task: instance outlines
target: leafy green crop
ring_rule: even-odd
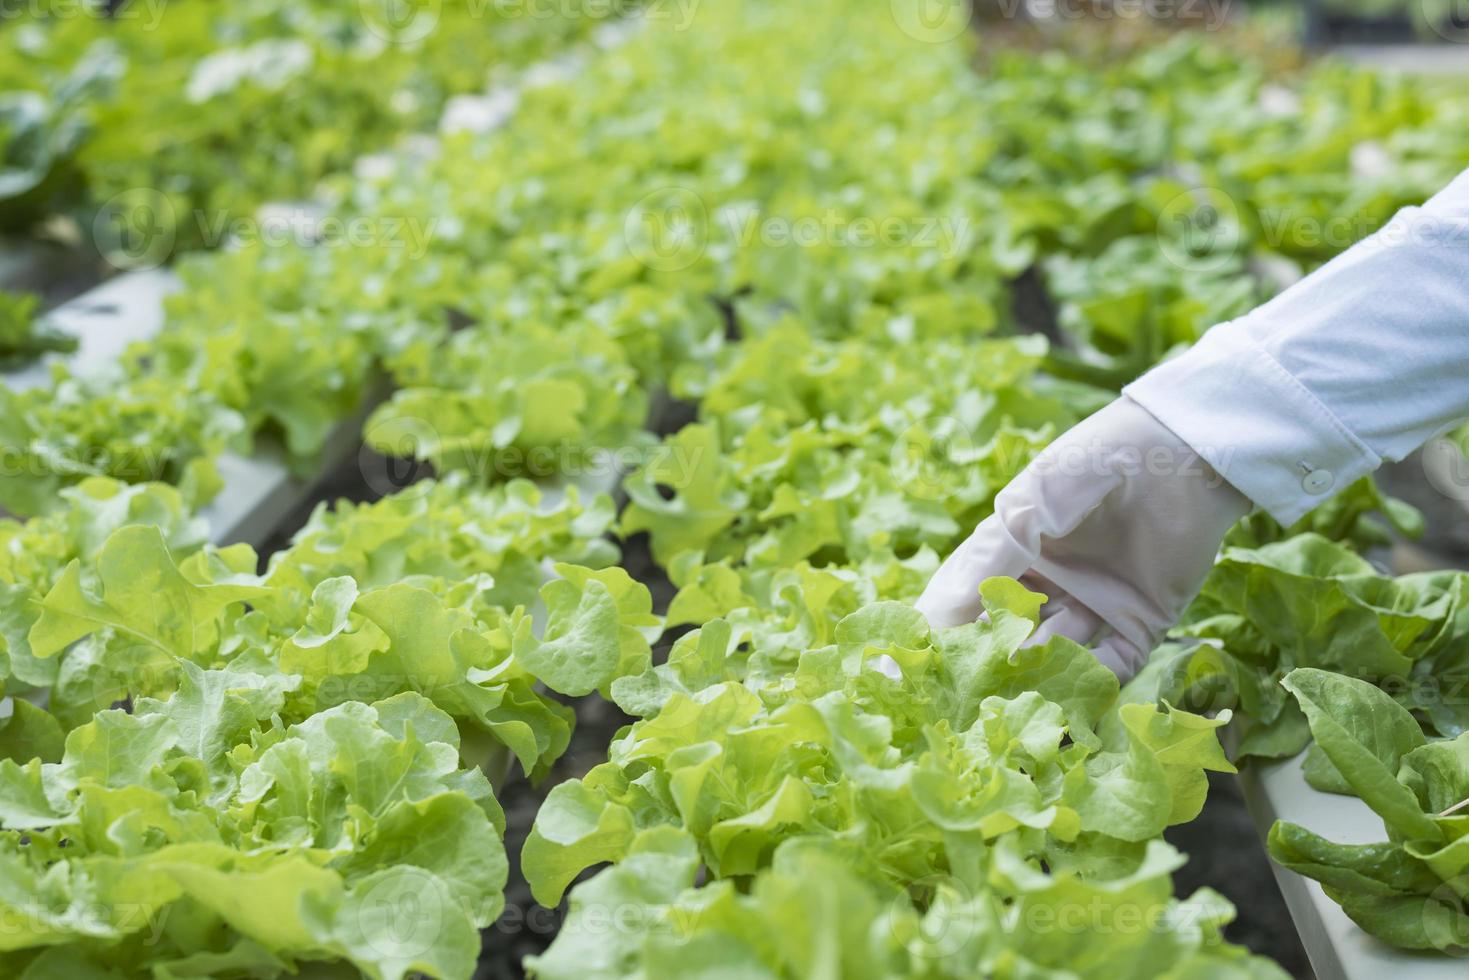
[[[1005,579],[986,583],[987,622],[933,634],[908,603],[1014,472],[1129,378],[1272,291],[1260,267],[1306,269],[1351,243],[1312,239],[1310,223],[1350,214],[1350,240],[1443,181],[1462,155],[1461,103],[1424,84],[1321,67],[1286,73],[1259,54],[1186,36],[1137,52],[978,50],[965,33],[936,44],[908,5],[738,3],[697,8],[695,25],[648,17],[623,46],[589,53],[578,77],[529,80],[511,123],[490,136],[444,134],[340,175],[349,156],[433,118],[446,97],[587,31],[591,15],[513,25],[451,3],[423,43],[373,44],[350,12],[260,0],[218,17],[182,8],[149,38],[116,23],[29,23],[4,38],[50,96],[47,111],[1,129],[41,209],[118,188],[159,187],[174,210],[235,210],[317,181],[330,216],[372,234],[313,246],[257,241],[184,261],[163,331],[97,380],[58,372],[50,389],[0,393],[0,452],[24,465],[0,486],[0,504],[41,518],[0,526],[0,631],[8,712],[0,722],[0,912],[27,924],[0,941],[0,967],[24,978],[357,970],[372,976],[467,976],[506,883],[502,818],[490,788],[515,762],[539,779],[569,747],[574,699],[601,693],[634,717],[591,773],[551,788],[520,865],[542,902],[570,896],[571,920],[532,969],[544,977],[701,975],[1278,977],[1223,939],[1233,909],[1212,891],[1177,899],[1170,877],[1183,858],[1157,838],[1203,806],[1207,771],[1230,771],[1213,719],[1184,708],[1237,704],[1247,756],[1297,752],[1316,728],[1312,781],[1361,794],[1388,820],[1390,843],[1359,855],[1293,836],[1281,859],[1321,876],[1371,929],[1412,944],[1396,915],[1457,876],[1454,745],[1464,723],[1455,709],[1409,692],[1369,695],[1311,667],[1421,680],[1454,668],[1463,630],[1458,576],[1382,579],[1357,554],[1416,518],[1364,482],[1290,529],[1258,516],[1241,523],[1179,637],[1127,691],[1084,648],[1059,640],[1027,647],[1043,598]],[[376,449],[430,459],[441,477],[372,504],[320,509],[279,555],[207,547],[187,508],[219,489],[213,458],[277,435],[300,466],[313,466],[330,430],[382,387],[392,390],[364,434]],[[632,465],[621,515],[607,497],[548,496],[518,476],[578,475],[607,456]],[[662,617],[605,535],[644,533],[678,591]],[[1365,744],[1315,705],[1376,697],[1397,713]],[[109,84],[65,100],[61,83],[105,29]],[[643,430],[665,387],[698,414],[660,442]],[[609,937],[598,917],[609,905],[636,918]],[[1398,165],[1364,178],[1360,145]],[[654,660],[663,627],[694,627]],[[132,134],[159,113],[146,156]],[[1055,317],[1024,309],[1034,287]]]
[[[559,330],[527,323],[502,336],[487,336],[489,331],[472,328],[456,334],[433,357],[432,367],[415,371],[423,380],[400,390],[366,422],[368,443],[388,454],[429,459],[440,472],[470,472],[492,481],[520,476],[547,477],[588,467],[598,449],[618,448],[633,442],[647,420],[647,396],[617,340],[594,326],[563,325]]]
[[[815,338],[866,343],[884,352],[947,339],[960,346],[992,333],[1049,327],[1016,308],[1017,278],[1046,271],[1060,323],[1045,369],[1112,388],[1270,290],[1252,278],[1262,261],[1309,266],[1338,251],[1452,175],[1463,149],[1452,137],[1458,103],[1430,82],[1349,74],[1330,65],[1276,78],[1253,53],[1184,37],[1116,59],[1081,53],[988,52],[983,73],[973,71],[966,43],[922,44],[891,19],[863,19],[830,45],[789,35],[789,14],[754,3],[737,18],[698,9],[698,30],[676,18],[644,17],[628,44],[590,59],[578,79],[529,86],[510,125],[490,137],[444,136],[437,151],[409,150],[326,187],[330,218],[364,229],[368,239],[331,247],[253,246],[186,264],[187,291],[170,302],[169,325],[126,382],[145,391],[179,383],[241,415],[249,432],[279,433],[301,466],[309,465],[332,423],[352,414],[380,377],[402,390],[368,435],[375,445],[490,479],[582,468],[587,454],[637,442],[640,392],[665,384],[695,396],[707,391],[726,327],[752,338],[794,321]],[[504,39],[526,56],[585,31],[595,16],[527,20],[497,7],[489,19],[445,3],[440,28],[421,43],[374,48],[349,14],[310,7],[293,15],[263,0],[235,11],[240,26],[202,29],[195,15],[171,10],[152,45],[193,51],[195,34],[229,33],[233,52],[295,32],[315,45],[356,47],[393,66],[414,51],[412,72],[465,72],[464,64],[430,54]],[[104,399],[88,444],[149,443],[185,460],[218,452],[218,442],[178,436],[163,396],[156,429],[113,417]],[[137,24],[27,24],[35,62],[72,51],[104,27],[130,37]],[[6,491],[11,509],[34,514],[73,476],[41,462]],[[29,441],[68,440],[64,421],[44,417],[0,449],[23,454]],[[1352,150],[1362,144],[1389,156],[1391,177],[1361,179]],[[783,36],[784,62],[808,65],[794,89],[769,70],[771,35]],[[122,465],[103,471],[119,477],[177,479],[182,463],[134,476]],[[1228,235],[1189,223],[1204,212],[1227,217]],[[1098,98],[1082,77],[1127,98]],[[444,348],[450,325],[473,324]]]
[[[1255,548],[1227,548],[1177,636],[1204,639],[1204,644],[1161,652],[1155,663],[1160,693],[1183,704],[1234,705],[1245,715],[1237,756],[1288,757],[1304,750],[1310,738],[1307,722],[1280,684],[1296,668],[1324,669],[1376,684],[1417,717],[1426,730],[1451,738],[1469,729],[1469,716],[1459,692],[1464,683],[1463,645],[1469,634],[1469,611],[1465,598],[1469,575],[1444,571],[1387,578],[1353,551],[1311,532]]]
[[[567,746],[572,715],[565,707],[538,691],[537,682],[573,696],[606,689],[615,675],[639,671],[659,630],[646,590],[619,570],[557,565],[561,577],[547,583],[547,563],[559,554],[605,561],[611,556],[594,540],[611,516],[605,502],[583,512],[573,497],[543,513],[529,484],[513,484],[487,497],[465,499],[427,486],[428,499],[385,502],[330,518],[320,514],[292,548],[276,556],[265,575],[255,575],[257,558],[250,548],[205,549],[178,560],[157,526],[126,523],[89,551],[57,555],[50,568],[12,586],[7,643],[19,682],[46,691],[52,723],[67,731],[112,704],[173,692],[192,665],[294,679],[276,714],[290,723],[348,701],[376,701],[407,690],[424,694],[457,719],[486,758],[514,754],[528,773],[542,772]],[[544,603],[544,636],[532,633],[531,601]],[[419,534],[438,523],[438,548],[424,555]]]
[[[1202,768],[1230,769],[1212,735],[1184,735],[1185,730],[1210,731],[1222,723],[1168,710],[1150,721],[1151,705],[1115,706],[1117,681],[1086,652],[1065,642],[1020,651],[1031,625],[1024,611],[1037,607],[1042,598],[996,581],[988,623],[931,637],[921,615],[897,602],[869,605],[837,621],[834,643],[801,652],[786,674],[740,683],[742,661],[731,662],[731,624],[715,619],[679,641],[666,666],[614,683],[613,696],[624,709],[642,718],[612,745],[611,760],[583,779],[555,788],[526,849],[525,871],[542,900],[554,903],[566,881],[584,867],[618,857],[639,830],[662,824],[678,825],[694,836],[710,874],[734,878],[756,872],[780,839],[806,833],[834,834],[878,856],[891,851],[895,874],[919,876],[944,870],[943,848],[971,847],[1021,827],[1046,830],[1064,846],[1086,833],[1124,842],[1147,841],[1173,822],[1189,819],[1203,801]],[[884,654],[903,671],[897,680],[866,662]],[[1153,783],[1123,807],[1121,800]]]
[[[212,499],[220,487],[214,459],[227,448],[238,445],[244,427],[239,415],[208,395],[190,390],[165,377],[131,377],[124,366],[86,377],[72,376],[62,364],[53,368],[53,386],[16,391],[0,385],[0,438],[8,471],[0,486],[0,507],[20,515],[42,514],[61,504],[63,489],[88,477],[103,476],[138,483],[161,481],[181,485],[191,505]]]
[[[24,761],[37,757],[53,762],[60,757],[65,730],[54,714],[67,715],[68,692],[56,689],[62,682],[57,662],[40,659],[32,653],[27,635],[37,616],[36,602],[49,591],[65,567],[77,559],[91,560],[112,534],[125,526],[147,524],[181,557],[192,553],[204,544],[207,530],[202,521],[192,518],[177,490],[162,484],[127,485],[103,478],[90,478],[60,493],[66,505],[45,517],[26,522],[0,521],[0,693],[14,696],[12,714],[0,730],[0,757]],[[49,697],[50,712],[26,700],[28,696],[39,702]],[[76,713],[77,724],[87,721],[91,708]]]
[[[459,977],[471,973],[479,950],[478,929],[495,920],[507,867],[501,839],[503,816],[482,773],[458,768],[458,731],[451,720],[420,695],[408,692],[373,704],[349,702],[288,727],[275,717],[295,679],[188,665],[177,691],[165,701],[139,700],[131,712],[105,711],[69,735],[59,763],[0,761],[0,860],[5,882],[0,907],[18,926],[8,932],[0,957],[8,973],[36,978],[124,974],[140,970],[281,973],[313,961],[347,961],[368,977],[397,979],[412,971]],[[416,908],[411,920],[395,914],[405,902]],[[390,931],[393,923],[412,923],[408,933]]]
[[[40,300],[33,295],[14,293],[0,290],[0,369],[18,366],[48,351],[71,352],[78,346],[75,338],[50,328],[37,320],[35,315]]]
[[[1462,811],[1469,794],[1469,741],[1463,736],[1447,741],[1427,742],[1411,714],[1368,682],[1303,667],[1290,673],[1284,682],[1304,712],[1324,761],[1317,763],[1382,817],[1389,840],[1379,844],[1335,844],[1293,823],[1281,822],[1271,829],[1269,844],[1272,856],[1284,866],[1321,882],[1328,895],[1363,929],[1394,945],[1408,948],[1445,950],[1464,946],[1469,920],[1464,914],[1465,874],[1469,854],[1461,844],[1469,819]]]
[[[902,603],[875,603],[835,620],[829,644],[808,647],[778,674],[757,665],[772,659],[758,642],[751,651],[731,622],[717,619],[678,640],[665,666],[613,683],[614,698],[640,719],[614,741],[609,762],[552,790],[526,845],[521,865],[541,901],[551,905],[582,869],[608,860],[615,864],[573,892],[571,920],[546,955],[527,964],[536,976],[655,976],[673,960],[736,962],[763,977],[826,969],[844,976],[966,976],[1019,967],[1061,969],[1077,976],[1184,975],[1207,961],[1246,976],[1274,976],[1272,969],[1223,944],[1218,931],[1233,910],[1210,892],[1179,904],[1167,877],[1180,858],[1156,838],[1166,826],[1195,817],[1206,793],[1205,770],[1230,771],[1214,733],[1229,716],[1211,720],[1162,706],[1117,703],[1117,679],[1086,651],[1064,640],[1022,649],[1042,597],[998,578],[985,584],[989,621],[932,635],[920,615]],[[640,911],[612,945],[599,938],[589,916],[607,903]],[[1061,944],[1041,920],[1087,903],[1089,922]],[[761,931],[804,899],[821,911],[795,931]],[[1154,924],[1145,928],[1114,928],[1113,915]],[[692,888],[697,867],[710,883]]]
[[[1176,978],[1207,976],[1267,980],[1285,976],[1273,965],[1223,941],[1222,929],[1234,915],[1232,905],[1207,888],[1184,900],[1172,899],[1170,874],[1181,858],[1160,841],[1104,877],[1037,872],[1008,841],[993,853],[996,886],[973,890],[962,881],[942,878],[923,883],[921,904],[862,865],[864,856],[829,839],[795,838],[776,847],[769,870],[756,877],[747,892],[728,880],[693,887],[700,861],[693,843],[678,831],[659,827],[640,834],[625,861],[587,882],[572,895],[570,916],[549,952],[526,962],[530,975],[540,978],[650,978],[664,976],[709,976],[731,969],[746,977],[835,976],[858,978],[960,978],[992,975],[1006,970],[1057,971],[1065,975],[1101,978],[1122,975]],[[627,925],[608,936],[599,918],[608,909],[619,909]],[[1072,941],[1058,942],[1050,924],[1066,919],[1073,925]],[[1092,929],[1115,938],[1103,947],[1084,938]]]
[[[62,492],[67,506],[29,522],[0,524],[0,646],[9,711],[0,729],[0,912],[20,924],[0,947],[6,972],[32,977],[73,976],[79,971],[244,971],[274,975],[314,961],[347,961],[368,976],[468,976],[479,953],[479,932],[498,916],[506,873],[501,812],[486,777],[502,778],[512,757],[537,777],[566,749],[575,715],[545,690],[579,697],[645,670],[660,626],[645,590],[618,569],[549,564],[560,556],[606,566],[618,557],[603,535],[614,515],[605,496],[583,507],[574,489],[552,502],[524,480],[477,492],[453,483],[423,484],[374,504],[319,511],[262,575],[249,548],[212,549],[175,489],[93,478]]]
[[[649,463],[625,482],[631,503],[622,518],[623,533],[649,531],[655,556],[668,565],[692,549],[713,560],[731,558],[753,565],[786,566],[807,559],[822,563],[855,563],[884,548],[906,556],[924,546],[941,552],[987,514],[994,494],[1051,439],[1105,401],[1100,391],[1036,378],[1047,349],[1043,338],[913,342],[875,356],[868,341],[820,341],[795,322],[784,321],[728,350],[704,382],[681,390],[698,396],[701,415],[714,421],[690,426],[668,438]]]
[[[96,223],[122,222],[116,233],[125,236],[135,203],[146,201],[167,228],[166,252],[225,244],[217,230],[232,221],[250,220],[263,202],[308,198],[319,180],[349,167],[366,149],[387,148],[398,135],[432,130],[450,97],[481,92],[495,76],[527,66],[589,33],[602,20],[591,10],[568,9],[565,16],[546,17],[503,5],[454,2],[401,10],[378,4],[285,3],[263,0],[220,5],[122,3],[113,11],[89,0],[55,16],[19,13],[3,34],[5,101],[0,108],[0,226],[19,232],[54,214],[73,219],[88,233]],[[104,231],[99,249],[115,245]]]

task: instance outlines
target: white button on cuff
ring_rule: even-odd
[[[1328,470],[1316,469],[1306,474],[1302,481],[1302,487],[1308,494],[1317,495],[1325,493],[1331,489],[1334,484],[1334,474]]]

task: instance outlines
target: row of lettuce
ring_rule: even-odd
[[[606,5],[465,2],[410,4],[368,1],[348,5],[254,0],[232,4],[80,0],[74,3],[13,5],[0,18],[0,232],[17,241],[24,236],[67,246],[67,263],[98,277],[118,269],[153,266],[192,249],[223,247],[268,236],[319,237],[322,228],[310,227],[322,182],[349,173],[364,153],[431,136],[440,125],[473,125],[486,111],[481,94],[612,24],[622,7]],[[36,297],[0,290],[0,370],[76,344],[35,317]],[[120,459],[110,465],[119,471],[139,464]],[[276,207],[275,223],[260,208]]]
[[[644,393],[665,386],[696,396],[733,315],[750,334],[786,318],[819,339],[867,339],[889,346],[1038,328],[1065,342],[1045,354],[1050,374],[1113,389],[1210,326],[1250,308],[1273,288],[1370,231],[1398,207],[1431,194],[1463,158],[1464,101],[1434,84],[1325,67],[1286,77],[1276,58],[1183,38],[1114,59],[1091,52],[982,51],[982,73],[955,71],[953,58],[910,65],[879,94],[865,72],[898,69],[903,50],[835,35],[802,65],[820,86],[705,63],[712,13],[698,9],[690,19],[647,15],[637,21],[645,33],[681,43],[633,46],[644,58],[598,58],[592,85],[543,84],[523,92],[520,122],[492,140],[452,137],[335,184],[328,196],[343,231],[315,249],[266,240],[185,261],[164,333],[97,378],[58,373],[53,385],[0,394],[0,448],[8,465],[0,505],[19,515],[45,511],[61,487],[90,475],[183,484],[196,504],[219,492],[212,459],[268,435],[309,466],[334,422],[349,415],[384,374],[399,392],[368,430],[375,445],[503,477],[583,466],[578,446],[621,446],[638,440]],[[666,87],[681,73],[708,110],[671,98]],[[720,61],[755,64],[758,41]],[[912,115],[864,134],[857,120],[898,117]],[[893,27],[908,48],[937,46]],[[552,446],[550,462],[523,458]]]
[[[34,401],[6,390],[7,508],[48,516],[2,526],[0,689],[0,828],[3,973],[34,978],[336,975],[469,977],[486,927],[499,915],[507,871],[502,814],[491,787],[515,764],[538,778],[566,750],[575,714],[550,692],[581,697],[649,660],[650,600],[614,566],[611,500],[545,502],[533,485],[426,484],[378,506],[321,512],[261,574],[249,548],[206,548],[207,528],[190,510],[218,490],[211,459],[265,417],[238,411],[220,385],[262,394],[262,385],[314,385],[270,416],[304,462],[335,417],[360,400],[368,273],[362,266],[334,288],[356,299],[358,322],[325,323],[332,300],[320,294],[302,321],[247,324],[251,307],[205,350],[174,334],[102,378],[67,378]],[[392,7],[250,4],[98,7],[6,27],[5,187],[0,212],[12,232],[67,220],[106,245],[129,246],[133,219],[162,220],[166,251],[219,244],[200,235],[250,217],[262,200],[302,198],[363,151],[434,124],[452,94],[475,91],[587,34],[598,18],[577,13],[550,18],[496,4],[426,6],[395,23]],[[215,276],[232,261],[253,270],[240,295],[268,277],[281,292],[318,286],[304,251],[278,271],[255,267],[265,248],[251,257],[204,260],[173,317],[206,319],[235,302]],[[292,350],[255,356],[306,323],[319,326],[298,348],[318,355],[283,377]],[[5,325],[17,355],[41,349],[22,300]],[[402,290],[401,262],[380,285]],[[573,562],[549,583],[551,558]]]
[[[5,527],[6,689],[13,699],[0,766],[0,853],[7,932],[0,958],[8,975],[32,977],[277,975],[317,961],[343,961],[370,976],[470,976],[479,954],[479,931],[498,917],[505,882],[504,819],[491,788],[515,763],[530,777],[540,776],[567,748],[575,713],[550,693],[580,697],[647,668],[657,624],[646,589],[627,578],[604,534],[614,514],[606,497],[582,505],[574,491],[551,503],[523,480],[488,491],[435,483],[373,505],[320,510],[261,574],[248,546],[214,549],[173,488],[92,479],[67,492],[66,506],[51,516]],[[547,553],[589,564],[559,565],[550,581],[542,565]]]
[[[134,228],[93,226],[131,219],[134,205],[152,205],[154,221],[171,220],[178,250],[221,244],[208,234],[231,219],[249,219],[260,203],[308,198],[320,179],[349,170],[365,149],[385,148],[406,133],[433,132],[446,105],[456,96],[482,93],[508,73],[556,53],[612,19],[616,6],[571,3],[544,9],[532,3],[452,2],[402,5],[372,0],[347,5],[253,0],[225,5],[137,0],[81,0],[65,4],[17,4],[6,10],[0,40],[0,231],[59,237],[101,234],[95,248],[104,254]]]
[[[1212,890],[1176,899],[1170,876],[1183,859],[1159,835],[1199,813],[1209,770],[1230,770],[1211,719],[1179,707],[1243,709],[1246,755],[1284,756],[1305,746],[1324,684],[1361,700],[1377,689],[1337,678],[1294,668],[1434,678],[1460,654],[1462,578],[1381,579],[1355,553],[1414,517],[1364,483],[1290,530],[1257,516],[1242,524],[1177,644],[1127,691],[1084,650],[1060,640],[1025,648],[1041,599],[1010,582],[987,585],[988,622],[934,634],[906,604],[1009,477],[1060,431],[1105,402],[1114,385],[1262,296],[1261,265],[1310,266],[1332,251],[1312,229],[1344,213],[1368,226],[1447,179],[1456,147],[1437,135],[1464,107],[1422,85],[1323,68],[1274,84],[1268,56],[1181,39],[1096,66],[1088,52],[985,52],[914,29],[913,12],[825,0],[794,10],[749,0],[676,21],[648,17],[627,45],[593,59],[579,78],[529,88],[511,125],[488,139],[461,137],[340,186],[337,208],[382,236],[312,248],[254,246],[188,260],[163,333],[102,380],[65,377],[37,395],[5,392],[4,439],[26,476],[6,482],[6,507],[46,515],[3,528],[0,619],[11,713],[0,733],[4,882],[0,962],[20,977],[265,975],[344,962],[372,977],[467,976],[504,899],[503,818],[492,794],[510,759],[537,778],[565,751],[575,714],[562,699],[601,694],[634,717],[596,770],[552,789],[520,861],[539,901],[554,904],[589,867],[613,864],[571,890],[571,915],[537,976],[914,976],[1279,976],[1279,970],[1222,941],[1233,908]],[[1370,853],[1278,831],[1276,856],[1327,881],[1357,920],[1396,941],[1426,947],[1404,924],[1454,892],[1451,760],[1452,708],[1402,692],[1392,748],[1318,730],[1312,777],[1386,808],[1394,841]],[[369,443],[431,460],[443,477],[368,506],[324,509],[265,568],[248,548],[211,548],[189,510],[218,489],[212,456],[273,433],[305,464],[383,373],[396,391],[366,426]],[[608,530],[643,533],[679,591],[663,616],[617,564]],[[623,514],[606,498],[546,498],[521,476],[582,474],[632,461]],[[660,442],[641,429],[661,389],[696,404],[699,419]],[[1031,323],[1016,283],[1040,278],[1056,301],[1055,324]],[[416,219],[433,230],[407,249],[388,234]],[[682,632],[656,667],[650,646],[668,629]],[[1394,791],[1358,758],[1366,752],[1404,789]]]

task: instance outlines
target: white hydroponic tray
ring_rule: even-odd
[[[50,364],[65,361],[79,376],[98,372],[115,363],[129,344],[155,336],[164,321],[163,299],[181,286],[177,277],[165,269],[150,269],[128,273],[106,281],[48,313],[45,319],[60,330],[75,337],[80,345],[73,354],[47,354],[26,367],[0,376],[0,381],[9,389],[19,391],[46,385],[50,377]]]
[[[1380,72],[1422,75],[1456,76],[1469,74],[1469,49],[1462,43],[1466,38],[1461,36],[1456,38],[1444,38],[1445,43],[1370,45],[1341,45],[1334,48],[1333,53],[1349,61]]]
[[[180,288],[180,280],[166,268],[132,271],[108,280],[47,314],[49,323],[79,339],[79,349],[69,354],[47,354],[25,368],[0,375],[0,385],[19,391],[48,384],[52,362],[65,361],[76,376],[99,373],[115,362],[131,343],[153,337],[164,326],[164,297]],[[304,479],[293,476],[286,465],[283,448],[260,438],[251,458],[226,453],[217,462],[225,486],[217,499],[202,511],[216,544],[248,543],[258,547],[309,494],[317,477],[335,468],[360,449],[362,424],[373,406],[385,396],[384,384],[371,389],[359,413],[335,426],[320,456],[315,476]],[[581,70],[590,54],[577,48],[557,58],[530,67],[515,81],[478,96],[461,96],[451,100],[441,121],[441,131],[469,130],[484,133],[503,127],[515,113],[523,89],[568,78]],[[614,24],[605,26],[594,38],[594,47],[605,49],[624,43],[637,30],[637,24]],[[370,170],[392,160],[394,151],[364,156],[357,164]],[[619,476],[591,482],[586,490],[612,489]],[[284,205],[288,213],[301,212],[303,205]],[[433,137],[418,137],[419,144]]]
[[[1323,891],[1320,884],[1271,862],[1272,868],[1318,980],[1462,980],[1469,975],[1469,960],[1441,954],[1420,954],[1396,949],[1376,940],[1356,926]],[[1263,765],[1252,762],[1241,770],[1240,780],[1245,800],[1263,840],[1277,818],[1296,823],[1334,842],[1345,844],[1379,843],[1388,839],[1381,820],[1360,799],[1319,792],[1308,785],[1301,771],[1304,754],[1293,759]]]
[[[78,351],[68,355],[49,355],[26,368],[0,376],[0,383],[15,391],[46,385],[52,362],[63,359],[78,377],[101,372],[116,362],[128,344],[154,336],[163,326],[165,297],[180,286],[173,273],[158,269],[126,273],[110,280],[51,312],[48,321],[79,339]],[[247,543],[259,546],[309,493],[314,480],[294,477],[285,464],[285,455],[280,446],[261,438],[255,455],[248,458],[228,453],[217,461],[225,486],[218,498],[200,513],[209,522],[211,539],[218,544]],[[328,472],[358,448],[362,414],[338,424],[321,455],[318,474]]]

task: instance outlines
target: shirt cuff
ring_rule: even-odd
[[[1206,460],[1224,479],[1282,524],[1289,527],[1331,495],[1379,467],[1382,459],[1349,430],[1315,395],[1242,331],[1217,327],[1186,353],[1154,368],[1123,391]]]

